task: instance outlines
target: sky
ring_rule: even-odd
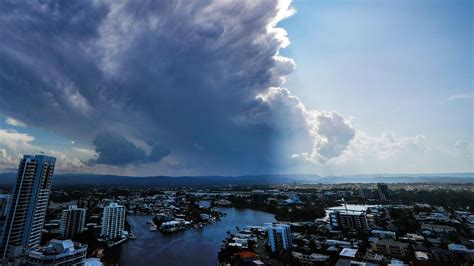
[[[328,175],[383,173],[425,173],[474,172],[473,9],[472,1],[423,0],[301,1],[154,1],[2,1],[0,5],[0,171],[14,171],[22,154],[43,153],[57,157],[57,171],[64,173],[91,173],[145,176],[152,175],[228,175],[308,173]]]

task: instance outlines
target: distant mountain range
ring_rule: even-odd
[[[175,186],[224,185],[254,185],[287,184],[295,183],[302,184],[315,184],[319,183],[326,184],[351,183],[375,183],[379,182],[392,183],[474,183],[474,173],[446,173],[442,174],[379,174],[359,175],[321,176],[313,174],[277,175],[256,175],[234,176],[183,176],[179,177],[161,176],[140,177],[128,176],[103,175],[89,174],[55,174],[53,180],[53,185],[152,185]],[[16,173],[0,173],[0,184],[14,184]]]

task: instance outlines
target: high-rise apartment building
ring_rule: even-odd
[[[0,220],[2,217],[6,217],[8,208],[10,202],[11,196],[8,194],[0,194]],[[1,235],[1,231],[0,233]]]
[[[292,239],[290,225],[286,224],[265,223],[265,227],[267,230],[268,238],[268,242],[271,248],[271,252],[279,252],[279,253],[290,250],[292,246]]]
[[[4,259],[13,258],[25,253],[27,249],[33,248],[39,245],[40,243],[49,197],[56,158],[43,155],[25,155],[21,160],[19,166],[16,182],[13,189],[5,222],[4,231],[0,240],[0,257]]]
[[[75,236],[83,231],[85,225],[86,215],[86,208],[78,208],[77,205],[71,205],[67,207],[69,208],[62,211],[60,223],[60,233],[63,238],[71,239]]]
[[[0,238],[2,235],[6,219],[6,217],[10,201],[11,197],[9,194],[0,194]]]
[[[123,234],[125,221],[125,207],[113,202],[104,208],[102,220],[102,226],[101,235],[104,239],[109,240],[120,238]]]
[[[378,183],[377,186],[378,191],[380,200],[385,201],[389,199],[390,197],[389,190],[387,184],[382,183]]]

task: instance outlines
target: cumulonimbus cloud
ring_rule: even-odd
[[[24,122],[29,125],[49,130],[86,144],[94,144],[98,157],[88,163],[114,165],[156,162],[170,153],[188,167],[195,168],[197,172],[230,173],[278,172],[278,166],[293,154],[306,154],[321,163],[341,155],[355,134],[350,122],[337,113],[307,110],[302,101],[283,88],[285,77],[293,71],[295,63],[278,52],[290,43],[285,31],[277,26],[278,22],[294,13],[289,1],[249,1],[42,1],[25,4],[14,1],[3,1],[0,5],[0,74],[0,113]],[[113,157],[110,149],[116,144],[126,159]],[[144,147],[140,148],[130,143],[131,139],[142,141]],[[103,138],[103,132],[113,132],[113,138]]]
[[[122,136],[112,132],[104,132],[96,135],[96,136],[93,142],[97,154],[97,158],[92,159],[87,162],[91,164],[124,165],[138,163],[143,163],[158,162],[163,158],[170,154],[169,150],[158,145],[152,145],[149,153],[134,144]]]

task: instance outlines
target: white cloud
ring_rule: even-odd
[[[83,161],[87,160],[94,156],[95,152],[85,149],[75,148],[68,151],[59,151],[34,144],[35,137],[29,134],[0,128],[0,170],[10,170],[17,167],[18,161],[24,154],[36,154],[43,153],[57,158],[57,163],[56,168],[59,170],[69,172],[74,172],[83,170],[84,165]]]
[[[351,141],[354,137],[355,131],[350,121],[339,114],[335,112],[311,110],[307,110],[302,101],[297,97],[291,94],[287,89],[281,88],[270,88],[267,92],[257,96],[269,105],[272,112],[278,114],[278,119],[277,123],[282,123],[280,126],[287,132],[294,131],[295,141],[305,146],[305,151],[298,153],[291,152],[293,158],[305,158],[306,160],[318,163],[324,163],[331,159],[339,157],[348,148]],[[306,133],[308,134],[309,140],[300,137]]]
[[[331,159],[325,165],[317,164],[313,164],[321,173],[328,174],[383,173],[403,173],[468,172],[474,171],[473,158],[473,144],[466,141],[458,141],[456,144],[443,146],[433,144],[428,138],[423,135],[411,136],[397,136],[393,132],[387,131],[376,137],[370,136],[366,133],[356,129],[356,135],[349,146],[340,157]],[[306,158],[303,156],[295,156],[296,162]]]
[[[15,158],[7,153],[6,149],[0,149],[0,170],[3,168],[7,168],[14,164],[16,162]]]
[[[0,170],[5,169],[10,169],[15,167],[18,162],[18,160],[21,156],[22,151],[32,151],[35,147],[31,143],[34,139],[34,137],[28,134],[22,133],[16,131],[1,129],[0,127]]]
[[[9,130],[1,129],[0,127],[0,144],[1,146],[5,146],[11,150],[32,149],[33,147],[30,143],[35,139],[34,137],[30,135],[25,133],[21,133],[13,130]]]
[[[466,160],[469,164],[470,163],[472,168],[474,168],[474,144],[464,140],[458,140],[454,145],[456,151],[456,155],[459,156],[462,160]]]
[[[380,137],[370,137],[364,132],[359,131],[345,154],[340,159],[341,161],[356,160],[362,158],[372,158],[378,160],[390,160],[399,155],[408,152],[421,152],[426,146],[426,137],[422,135],[419,135],[411,137],[398,137],[392,132],[388,131],[382,133]]]
[[[10,117],[8,117],[5,119],[5,123],[12,126],[21,127],[26,127],[26,124],[20,121]]]
[[[311,172],[326,175],[340,175],[386,173],[390,174],[417,173],[444,173],[467,172],[474,172],[474,142],[461,140],[453,144],[441,145],[434,143],[424,135],[408,136],[398,136],[390,131],[384,132],[378,136],[370,136],[365,132],[356,128],[356,133],[354,138],[350,144],[340,156],[332,158],[324,163],[314,160],[310,153],[300,153],[289,156],[289,160],[293,161],[292,172],[299,173],[307,173]]]
[[[63,172],[74,172],[81,168],[81,171],[84,164],[81,160],[75,157],[69,155],[63,152],[61,152],[53,150],[50,150],[45,152],[46,155],[52,156],[56,158],[56,164],[55,168],[62,171]]]
[[[474,99],[474,94],[472,91],[470,92],[461,93],[452,95],[446,99],[448,100],[446,101],[463,100],[470,100]]]
[[[77,153],[79,156],[88,158],[88,159],[92,158],[96,156],[96,152],[93,150],[82,148],[73,148],[73,151]]]
[[[58,87],[61,87],[65,98],[68,103],[79,112],[85,114],[89,113],[90,112],[92,108],[89,104],[87,100],[74,85],[72,82],[63,82],[62,84],[58,84]]]

